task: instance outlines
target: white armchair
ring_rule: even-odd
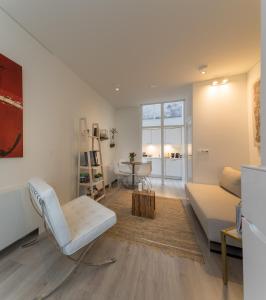
[[[46,229],[54,238],[61,252],[76,263],[64,278],[60,282],[60,283],[44,295],[37,298],[40,299],[44,299],[51,295],[55,290],[59,288],[64,281],[70,276],[80,263],[84,263],[91,266],[109,264],[116,261],[114,258],[108,259],[101,263],[96,264],[84,262],[83,261],[93,242],[116,223],[116,214],[109,209],[98,203],[94,200],[86,196],[82,196],[71,201],[62,206],[60,204],[54,189],[41,179],[39,178],[31,178],[28,183],[29,188],[33,205],[38,213],[42,218]],[[83,248],[84,249],[77,259],[70,257]]]

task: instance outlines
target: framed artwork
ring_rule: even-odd
[[[253,88],[253,113],[254,119],[253,117],[254,123],[254,143],[256,147],[260,147],[260,142],[261,138],[260,133],[260,94],[260,80],[259,80],[255,82]]]
[[[0,158],[23,157],[23,105],[22,82],[22,67],[8,58],[1,54],[0,55]]]

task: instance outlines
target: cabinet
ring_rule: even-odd
[[[151,132],[152,140],[152,144],[161,144],[161,130],[159,129],[152,129]]]
[[[182,143],[182,128],[166,128],[164,132],[164,136],[165,144],[181,145]]]
[[[161,159],[159,158],[152,158],[152,173],[150,173],[154,176],[159,176],[163,175],[161,173]]]
[[[183,159],[170,159],[166,158],[165,161],[165,176],[167,177],[182,178],[183,174]]]
[[[161,144],[161,133],[160,129],[143,129],[142,132],[142,144],[152,144],[156,145],[157,144]]]
[[[151,130],[149,129],[143,129],[142,132],[142,144],[150,144],[152,143],[151,134]]]
[[[160,158],[144,157],[142,160],[144,163],[147,162],[151,161],[152,163],[152,170],[151,175],[155,177],[160,177],[162,175],[161,172],[161,160]]]

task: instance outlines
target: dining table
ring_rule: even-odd
[[[131,187],[134,188],[135,188],[135,175],[136,177],[135,170],[135,166],[137,165],[141,165],[144,163],[140,161],[125,161],[123,162],[122,163],[122,164],[129,165],[131,166],[132,174],[132,178]]]

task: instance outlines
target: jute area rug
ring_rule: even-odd
[[[181,200],[168,198],[158,197],[156,195],[156,212],[155,219],[150,219],[134,216],[131,213],[131,200],[132,192],[128,191],[119,191],[109,198],[105,205],[117,213],[117,224],[109,230],[106,234],[112,237],[132,242],[139,243],[149,246],[173,256],[177,256],[194,260],[203,263],[203,256],[194,236],[188,216]]]

